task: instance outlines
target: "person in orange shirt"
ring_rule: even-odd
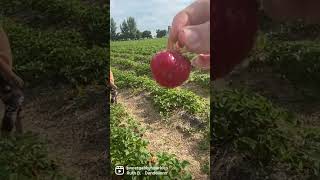
[[[13,72],[12,67],[12,57],[10,45],[8,37],[0,25],[0,99],[4,102],[5,106],[5,113],[2,122],[1,132],[4,134],[10,133],[15,126],[18,133],[22,133],[22,126],[20,116],[19,116],[24,98],[24,95],[22,90],[23,86],[23,80]]]
[[[117,103],[117,99],[118,91],[117,92],[118,87],[115,85],[114,78],[112,71],[110,69],[109,78],[110,76],[109,84],[111,88],[111,103]]]

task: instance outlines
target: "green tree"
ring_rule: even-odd
[[[167,35],[167,31],[165,30],[161,30],[157,29],[156,32],[156,36],[157,38],[161,38]]]
[[[121,39],[128,39],[129,37],[129,28],[127,23],[125,19],[120,26],[121,34]]]
[[[116,28],[117,30],[116,24],[113,18],[111,18],[110,27],[110,32],[111,40],[116,40],[116,34],[117,36],[116,32]]]
[[[137,29],[136,35],[136,39],[141,39],[142,35],[142,33],[138,30]]]
[[[138,28],[137,30],[137,25],[134,18],[133,17],[130,17],[128,18],[127,19],[128,33],[128,37],[131,39],[135,39],[137,34]]]
[[[125,20],[124,20],[120,26],[121,34],[121,39],[126,39],[124,40],[131,39],[135,39],[139,37],[137,37],[138,35],[138,31],[136,22],[134,18],[133,17],[129,17]]]
[[[145,38],[152,38],[152,36],[151,31],[148,31],[146,30],[142,32],[142,36],[140,37]]]

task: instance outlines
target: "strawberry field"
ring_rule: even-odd
[[[166,167],[167,176],[126,176],[125,179],[207,179],[210,171],[212,176],[217,179],[319,179],[320,173],[320,84],[320,61],[319,26],[305,25],[301,21],[276,25],[267,19],[263,19],[257,42],[248,59],[250,66],[238,68],[225,79],[226,87],[221,89],[213,84],[211,95],[209,72],[193,69],[188,81],[180,87],[173,89],[162,88],[152,79],[150,65],[151,58],[156,53],[166,48],[167,38],[112,42],[108,46],[109,28],[109,6],[101,1],[73,0],[0,0],[0,23],[8,35],[12,47],[14,71],[26,82],[25,93],[26,101],[23,108],[23,122],[25,131],[32,131],[19,136],[0,139],[0,179],[74,179],[106,179],[107,167],[114,173],[115,166],[148,167]],[[119,87],[118,104],[110,104],[110,149],[112,168],[107,166],[106,147],[107,130],[104,111],[106,100],[104,92],[106,77],[109,65],[114,74],[115,84]],[[190,53],[184,53],[190,60],[195,56]],[[209,171],[209,151],[211,151],[211,168]],[[210,130],[210,102],[212,113]],[[208,146],[211,137],[212,147]]]
[[[305,25],[301,22],[278,24],[273,24],[269,21],[268,28],[263,26],[258,36],[256,44],[247,60],[249,65],[240,67],[225,79],[226,86],[222,89],[215,87],[211,95],[212,118],[213,122],[211,155],[213,167],[212,172],[214,178],[240,179],[319,179],[320,171],[320,141],[319,86],[319,43],[316,31],[318,27]]]
[[[208,72],[193,70],[191,75],[188,81],[180,87],[173,89],[169,89],[161,87],[154,81],[151,74],[150,63],[153,55],[158,52],[165,49],[166,45],[166,38],[161,39],[154,39],[131,41],[111,42],[110,48],[111,56],[110,60],[111,68],[114,74],[115,82],[119,89],[119,103],[111,106],[111,151],[112,167],[119,166],[164,166],[168,168],[168,176],[146,176],[147,179],[173,179],[177,178],[186,179],[205,179],[209,171],[209,116],[210,112],[209,95],[209,88],[210,76]],[[191,141],[193,146],[191,150],[188,144],[183,145],[185,141]],[[191,59],[194,55],[188,53],[184,55]],[[134,179],[138,177],[128,176],[127,179]],[[183,153],[186,152],[192,151],[192,153]]]
[[[1,137],[0,142],[1,155],[0,159],[1,179],[72,179],[105,179],[107,175],[105,150],[106,126],[103,108],[105,103],[104,85],[108,64],[108,14],[109,8],[108,4],[75,0],[67,1],[61,0],[39,1],[25,1],[21,0],[7,1],[0,1],[0,23],[8,36],[12,50],[14,71],[25,81],[25,100],[22,113],[22,122],[26,133],[20,137],[5,138]]]

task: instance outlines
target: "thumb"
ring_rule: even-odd
[[[190,51],[199,54],[209,54],[210,50],[210,21],[207,22],[199,25],[192,26],[188,26],[184,28],[179,33],[179,43],[183,45]]]
[[[199,55],[191,61],[191,64],[195,67],[199,69],[205,70],[209,70],[210,68],[210,55],[201,54]]]

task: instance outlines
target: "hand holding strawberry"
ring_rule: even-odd
[[[188,60],[182,55],[177,51],[173,51],[167,50],[157,53],[152,59],[151,64],[151,68],[153,76],[157,83],[162,86],[169,88],[174,88],[183,84],[189,77],[189,76],[191,69],[191,65],[189,60]]]
[[[200,54],[196,59],[192,60],[192,65],[198,68],[203,69],[210,69],[210,0],[197,0],[193,3],[187,7],[176,15],[173,20],[172,25],[169,36],[168,45],[168,49],[172,50],[176,47],[185,47],[189,51],[195,53]]]
[[[168,41],[167,50],[156,54],[152,59],[151,64],[151,68],[154,79],[162,86],[172,88],[182,85],[189,77],[191,69],[191,63],[180,53],[179,48],[185,47],[188,51],[200,54],[196,59],[191,62],[193,66],[203,69],[210,69],[210,55],[204,55],[210,53],[210,0],[198,0],[183,10],[174,17]]]

